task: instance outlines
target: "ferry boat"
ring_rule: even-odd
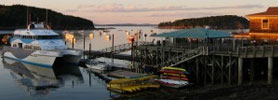
[[[67,47],[62,39],[57,33],[50,29],[45,25],[43,23],[37,24],[31,23],[33,24],[28,25],[27,29],[19,29],[15,30],[13,36],[10,40],[10,45],[12,46],[7,46],[3,47],[2,53],[2,57],[5,58],[16,60],[25,63],[40,66],[50,68],[52,68],[54,64],[78,64],[80,60],[83,51],[79,50],[67,49]]]

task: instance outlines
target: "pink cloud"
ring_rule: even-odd
[[[76,11],[82,10],[98,12],[144,12],[161,11],[189,11],[206,10],[217,10],[234,9],[245,9],[258,8],[262,8],[265,6],[259,5],[244,5],[232,6],[228,6],[210,7],[194,7],[176,6],[170,6],[152,7],[140,7],[132,5],[126,5],[114,3],[113,4],[109,4],[93,5],[82,5],[78,6],[77,10]]]

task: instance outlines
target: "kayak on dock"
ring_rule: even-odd
[[[188,73],[185,69],[173,67],[163,67],[159,72],[161,73],[161,77],[160,79],[156,79],[156,80],[160,85],[173,88],[181,88],[186,86],[189,85],[189,84],[188,80],[189,82],[188,76],[187,78]]]
[[[108,85],[107,84],[107,88],[111,90],[116,92],[127,93],[131,93],[143,90],[143,89],[154,88],[159,88],[160,86],[160,85],[152,81],[152,79],[159,77],[155,75],[146,75],[148,76],[144,76],[135,78],[124,78],[116,80],[114,80],[110,81]]]

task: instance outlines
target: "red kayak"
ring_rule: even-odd
[[[188,77],[184,74],[176,74],[166,73],[161,74],[164,76],[168,76],[179,77],[186,78]]]
[[[166,69],[168,70],[163,69],[165,70],[160,70],[161,73],[166,73],[179,74],[187,74],[187,72],[179,70],[174,70]]]
[[[188,81],[188,78],[183,77],[169,76],[163,76],[162,79],[168,79],[177,80],[181,80]]]

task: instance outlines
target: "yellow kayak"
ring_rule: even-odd
[[[145,76],[137,78],[132,79],[126,78],[115,80],[110,81],[109,84],[120,84],[121,82],[121,84],[125,83],[129,83],[133,81],[135,82],[138,81],[145,81],[151,79],[159,77],[156,75],[148,75],[150,76]]]
[[[166,70],[174,70],[187,71],[185,69],[173,67],[164,67],[161,69]]]
[[[139,91],[143,89],[152,88],[158,88],[161,86],[158,84],[147,81],[154,78],[156,78],[159,76],[155,75],[148,75],[150,76],[145,76],[137,78],[132,79],[126,78],[121,79],[117,80],[113,80],[108,83],[110,84],[107,84],[108,89],[116,91],[131,92]]]
[[[143,89],[152,88],[159,88],[160,86],[159,84],[147,83],[145,84],[124,84],[126,85],[122,84],[108,84],[107,87],[112,90],[118,91],[129,92],[134,92],[139,91]]]
[[[167,73],[163,73],[163,75],[170,76],[183,77],[187,77],[187,76],[183,74],[179,74]]]

